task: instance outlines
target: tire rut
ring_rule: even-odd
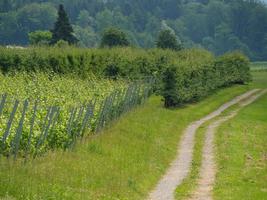
[[[189,173],[191,167],[193,154],[194,143],[194,139],[196,131],[201,125],[210,120],[220,115],[223,111],[232,106],[254,94],[260,90],[255,89],[236,97],[235,98],[219,107],[218,109],[206,116],[201,119],[194,122],[189,125],[182,136],[181,141],[178,147],[178,151],[177,156],[170,166],[166,173],[159,182],[155,189],[149,194],[148,200],[174,200],[174,193],[177,186],[179,186]]]
[[[203,150],[202,161],[200,172],[200,177],[198,181],[198,185],[196,190],[193,194],[191,198],[188,199],[191,200],[212,200],[212,193],[216,175],[216,165],[214,147],[214,139],[216,132],[217,128],[225,122],[235,117],[242,108],[252,103],[267,92],[267,90],[262,90],[262,91],[254,95],[249,97],[243,101],[239,103],[240,107],[232,112],[226,116],[213,122],[208,126],[205,137],[205,141]]]

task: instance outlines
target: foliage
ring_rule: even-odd
[[[30,43],[32,45],[49,45],[50,42],[52,38],[52,33],[49,31],[33,31],[35,32],[31,32],[28,34]]]
[[[176,89],[177,80],[176,82],[176,68],[167,68],[163,75],[163,81],[164,85],[162,90],[162,94],[165,100],[165,107],[172,107],[176,105],[177,105],[176,98],[177,94]]]
[[[224,77],[225,77],[225,84],[223,85],[229,85],[233,83],[236,83],[243,84],[251,80],[251,76],[249,72],[250,68],[249,61],[244,55],[238,52],[234,52],[232,53],[228,53],[222,56],[217,59],[215,64],[220,70],[220,75]]]
[[[130,44],[125,33],[122,31],[118,29],[114,28],[110,28],[104,31],[101,41],[101,47],[107,47],[124,46],[129,46]]]
[[[120,69],[116,66],[118,65],[109,64],[111,65],[109,65],[106,67],[104,75],[111,78],[116,78],[120,75],[119,74]]]
[[[243,84],[249,82],[251,79],[248,59],[243,55],[239,53],[229,53],[218,58],[213,58],[204,52],[198,53],[200,54],[195,54],[195,59],[185,60],[180,60],[180,64],[166,69],[163,80],[164,86],[161,93],[165,99],[165,107],[171,107],[176,106],[182,103],[196,101],[203,97],[207,96],[210,92],[220,87],[227,86],[234,84]],[[201,55],[201,53],[203,57],[206,56],[206,58],[196,57]],[[191,53],[191,56],[194,56],[194,54]]]
[[[181,50],[181,44],[179,44],[177,39],[175,35],[169,30],[164,30],[160,32],[158,39],[156,43],[156,45],[158,48],[167,49],[177,50]]]
[[[137,77],[150,75],[159,76],[161,70],[170,59],[176,59],[173,52],[159,50],[155,49],[147,51],[139,49],[127,48],[99,49],[84,49],[69,47],[63,49],[54,47],[44,48],[40,47],[36,48],[18,49],[14,49],[0,48],[0,70],[5,73],[10,73],[14,71],[39,71],[50,72],[52,71],[56,73],[63,74],[74,73],[84,77],[93,73],[97,75],[102,75],[106,73],[108,68],[116,68],[116,74],[119,76],[129,76],[137,78]]]
[[[66,41],[64,40],[61,40],[57,41],[57,42],[54,46],[58,48],[65,48],[69,47],[69,43]]]
[[[82,28],[84,27],[78,26],[74,26],[74,33],[77,38],[79,41],[77,45],[81,47],[97,47],[98,45],[97,41],[98,41],[99,36],[94,32],[92,28],[88,27]]]
[[[23,6],[19,9],[15,9],[11,4],[17,3],[19,1],[8,1],[12,8],[10,12],[0,13],[0,43],[8,45],[11,44],[25,45],[29,42],[28,33],[33,32],[39,30],[48,30],[52,29],[52,27],[56,19],[56,9],[53,4],[49,3],[45,3],[41,4],[35,2],[30,4],[23,3]]]
[[[0,76],[0,86],[1,96],[0,100],[3,111],[0,115],[1,125],[0,123],[1,134],[1,145],[0,154],[10,156],[14,153],[24,156],[29,153],[34,154],[47,151],[48,149],[61,148],[66,148],[72,143],[74,138],[72,131],[79,132],[80,123],[77,110],[81,111],[82,105],[86,104],[91,100],[97,98],[99,101],[96,106],[99,113],[100,102],[115,88],[124,87],[118,83],[102,80],[98,80],[93,77],[91,79],[81,80],[76,77],[61,77],[57,75],[49,74],[18,74],[10,76]],[[20,122],[24,107],[26,115],[24,118],[23,127],[19,140],[15,139],[19,136],[17,127]],[[9,132],[7,123],[11,118],[11,113],[15,109],[15,113],[11,125]],[[68,121],[72,115],[74,115],[74,119],[72,123]],[[20,149],[16,150],[14,144],[20,145]],[[75,114],[70,114],[74,108],[76,109]],[[18,100],[17,109],[14,108]],[[6,132],[8,137],[4,140]],[[52,126],[50,121],[54,121]],[[27,107],[25,107],[25,103],[27,103]],[[28,102],[25,102],[26,98]],[[96,125],[90,127],[92,128]]]
[[[65,107],[76,106],[81,104],[87,100],[92,99],[96,97],[102,99],[116,89],[123,88],[125,87],[125,82],[119,80],[115,82],[109,80],[97,78],[93,75],[88,76],[86,79],[80,79],[76,74],[71,75],[71,74],[62,76],[51,72],[49,73],[18,73],[7,76],[0,74],[0,94],[6,93],[13,98],[21,100],[28,99],[31,101],[37,99],[41,102],[45,103],[44,106],[51,105],[56,105]]]
[[[175,35],[179,37],[185,47],[199,46],[203,46],[217,55],[222,54],[231,50],[240,50],[254,60],[267,60],[266,38],[267,26],[267,7],[258,0],[249,1],[245,0],[225,1],[218,0],[206,1],[208,0],[200,1],[165,0],[159,1],[135,1],[130,2],[122,0],[105,1],[93,0],[89,1],[79,0],[74,1],[64,0],[41,0],[43,1],[30,0],[10,1],[4,0],[0,2],[0,44],[7,45],[13,44],[22,45],[28,44],[27,32],[32,32],[38,30],[51,30],[56,19],[56,9],[59,3],[63,3],[70,18],[70,21],[74,28],[75,36],[80,40],[79,44],[83,47],[93,47],[100,46],[101,42],[101,33],[109,27],[115,26],[126,32],[131,42],[134,46],[150,48],[155,46],[155,41],[161,29],[163,23],[174,31]]]
[[[52,35],[51,44],[55,44],[56,43],[60,40],[62,40],[66,41],[70,44],[74,44],[78,42],[78,41],[76,38],[73,34],[73,29],[70,23],[67,15],[62,4],[60,4],[58,11],[58,18],[54,26],[54,28],[52,31]]]

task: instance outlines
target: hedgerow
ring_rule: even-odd
[[[243,84],[250,81],[251,77],[249,67],[249,62],[247,58],[240,53],[236,52],[227,54],[217,58],[208,55],[208,53],[202,52],[202,58],[198,57],[191,53],[187,54],[177,65],[173,65],[168,68],[163,75],[163,83],[162,94],[165,100],[165,106],[168,107],[176,106],[183,103],[195,101],[199,100],[201,98],[206,96],[213,91],[218,88],[232,85],[233,84]],[[205,53],[206,55],[206,60],[205,57]]]
[[[140,76],[140,74],[150,74],[160,69],[160,65],[167,63],[166,58],[170,57],[171,52],[156,50],[147,51],[139,49],[124,48],[104,49],[82,49],[69,47],[67,48],[38,48],[16,49],[7,49],[2,47],[0,50],[0,70],[4,73],[8,73],[16,71],[34,71],[53,72],[61,74],[74,73],[84,76],[90,76],[92,72],[96,75],[105,75],[109,69],[116,68],[117,72],[116,75],[125,76]]]
[[[249,62],[247,58],[241,54],[236,52],[227,54],[217,58],[207,51],[202,49],[189,49],[176,52],[177,51],[154,49],[146,50],[142,49],[126,48],[98,49],[82,49],[70,47],[66,48],[52,48],[40,48],[12,49],[0,48],[0,68],[3,73],[11,73],[15,71],[20,71],[33,72],[31,71],[53,72],[59,74],[66,74],[73,73],[85,78],[90,76],[92,73],[97,76],[119,77],[126,77],[134,79],[146,76],[152,76],[157,80],[156,84],[157,88],[161,88],[161,93],[165,98],[168,93],[164,88],[163,75],[168,68],[172,68],[175,72],[176,82],[175,87],[172,93],[174,105],[197,100],[202,97],[207,95],[216,88],[237,83],[243,83],[250,80],[249,68],[248,66]]]

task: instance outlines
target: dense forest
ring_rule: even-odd
[[[28,33],[37,30],[51,30],[56,20],[57,14],[57,8],[60,3],[63,4],[69,16],[74,29],[75,35],[79,40],[79,45],[85,47],[94,47],[99,46],[101,35],[106,28],[113,26],[120,28],[128,35],[129,39],[133,45],[148,48],[155,46],[155,41],[161,29],[170,29],[182,43],[184,47],[200,46],[212,51],[218,55],[233,50],[238,49],[242,51],[254,60],[267,60],[267,8],[265,4],[260,1],[254,0],[137,0],[133,1],[127,0],[21,0],[0,0],[0,44],[5,45],[15,44],[18,45],[27,45],[29,42]]]

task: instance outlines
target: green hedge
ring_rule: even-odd
[[[180,62],[180,64],[172,66],[165,71],[163,75],[163,85],[162,94],[165,100],[165,106],[168,107],[176,106],[182,103],[190,102],[199,100],[201,98],[206,96],[213,91],[218,88],[232,85],[233,84],[243,84],[250,81],[251,77],[249,67],[249,60],[245,56],[237,52],[229,53],[217,58],[204,59],[202,58],[197,59],[200,62],[196,62],[196,58],[196,57],[190,59],[186,59]]]
[[[153,50],[147,51],[139,49],[124,48],[106,49],[81,49],[68,47],[63,49],[57,48],[38,48],[16,49],[7,49],[2,47],[0,50],[0,68],[3,73],[7,73],[15,71],[40,71],[49,72],[53,71],[56,73],[64,74],[69,73],[76,73],[85,76],[91,73],[102,75],[109,75],[113,68],[118,73],[114,75],[127,76],[140,76],[140,74],[148,75],[159,70],[157,69],[163,68],[164,64],[168,63],[167,57],[170,57],[171,52],[166,52],[158,50]]]
[[[207,51],[202,49],[194,49],[184,50],[177,52],[169,50],[150,49],[150,50],[127,48],[101,49],[82,49],[69,47],[65,48],[38,48],[16,49],[7,49],[3,47],[0,50],[0,68],[3,73],[11,73],[15,71],[34,71],[53,72],[61,74],[75,73],[82,77],[86,77],[92,73],[96,75],[115,77],[119,76],[133,78],[141,78],[145,76],[152,76],[156,78],[157,82],[157,87],[162,89],[160,93],[165,97],[171,94],[175,105],[186,102],[198,100],[200,98],[207,95],[216,88],[237,83],[244,83],[250,80],[249,67],[249,62],[247,58],[241,54],[236,52],[227,54],[217,58]],[[168,68],[173,68],[175,75],[175,87],[171,89],[162,81],[163,76]]]
[[[245,84],[243,83],[251,81],[250,67],[250,63],[248,59],[242,54],[238,52],[234,52],[232,53],[228,53],[222,56],[217,58],[215,64],[216,69],[219,69],[222,78],[223,77],[224,77],[223,82],[224,80],[224,85],[230,85],[234,83]]]
[[[101,49],[85,49],[68,47],[66,48],[38,48],[16,49],[8,49],[0,46],[0,68],[2,72],[7,73],[15,71],[39,71],[60,73],[64,74],[69,73],[76,73],[82,75],[87,75],[91,73],[102,75],[108,75],[115,71],[115,75],[137,77],[150,75],[159,76],[169,65],[178,65],[180,60],[192,59],[192,63],[198,63],[204,60],[210,60],[213,56],[208,52],[199,49],[185,50],[177,53],[173,51],[167,50],[152,49],[148,50],[141,49],[127,48]]]

